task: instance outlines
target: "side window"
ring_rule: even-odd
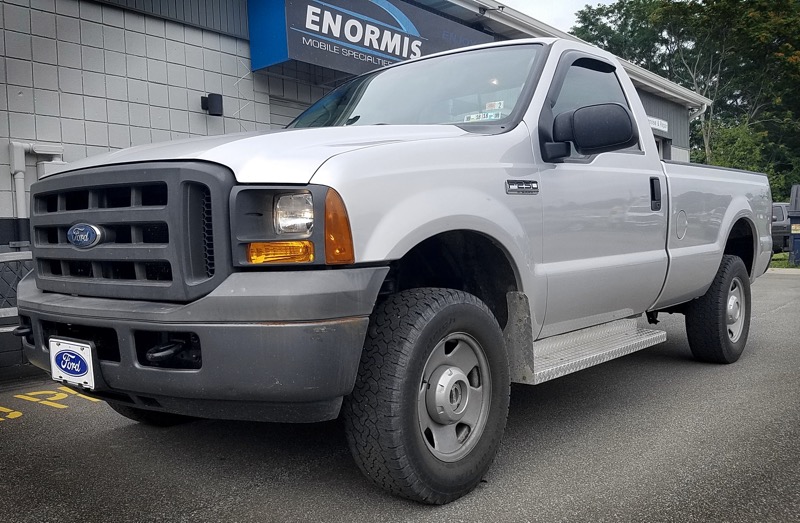
[[[602,63],[588,59],[578,59],[569,68],[552,109],[553,117],[565,112],[586,106],[604,103],[618,103],[630,109],[623,90],[614,70]],[[587,157],[579,154],[572,148],[570,158],[578,159]],[[635,145],[629,150],[639,150],[639,146]]]
[[[779,222],[784,220],[784,214],[782,206],[777,205],[773,205],[773,216],[775,216],[777,221]]]
[[[579,60],[570,67],[568,71],[553,108],[553,115],[556,116],[561,113],[585,106],[603,103],[618,103],[624,106],[629,107],[621,86],[614,71],[606,72],[588,68],[582,65],[583,60]]]

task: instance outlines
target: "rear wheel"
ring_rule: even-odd
[[[177,414],[148,410],[109,402],[108,405],[119,414],[134,421],[147,425],[163,427],[168,427],[192,421],[196,418]]]
[[[373,482],[395,494],[424,503],[444,504],[466,494],[478,484],[496,455],[507,418],[510,387],[508,364],[502,333],[493,315],[479,299],[464,292],[446,289],[415,289],[393,295],[374,311],[354,391],[343,406],[349,446],[359,467]]]
[[[725,255],[713,282],[706,294],[690,303],[687,309],[685,318],[688,341],[693,355],[699,360],[717,363],[732,363],[738,360],[744,349],[749,333],[751,293],[749,276],[743,261],[737,256]]]

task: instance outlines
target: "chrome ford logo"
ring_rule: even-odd
[[[81,355],[74,351],[70,350],[63,350],[55,354],[55,360],[56,364],[63,372],[63,373],[73,377],[79,377],[87,374],[88,370],[88,363]]]
[[[76,247],[83,249],[90,248],[100,243],[102,239],[102,233],[101,229],[93,225],[83,223],[79,223],[72,226],[67,232],[67,241]]]

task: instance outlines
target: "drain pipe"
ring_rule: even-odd
[[[26,153],[48,156],[57,161],[61,161],[63,153],[63,145],[28,143],[11,141],[9,144],[11,169],[15,195],[17,226],[17,236],[20,241],[29,241],[29,229],[26,221],[29,217],[25,186],[25,176],[26,168],[25,159]]]
[[[689,120],[690,122],[704,113],[705,113],[708,108],[707,104],[703,103],[699,108],[693,111],[689,114]]]

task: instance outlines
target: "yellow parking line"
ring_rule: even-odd
[[[13,397],[37,403],[40,403],[55,408],[64,409],[69,407],[55,402],[68,398],[67,394],[46,390],[44,391],[38,391],[25,394],[16,395]],[[33,396],[44,396],[48,395],[50,396],[42,400]]]
[[[0,407],[0,413],[5,413],[5,416],[0,416],[0,421],[5,421],[5,419],[14,419],[18,418],[22,416],[22,412],[21,412],[3,407]]]

